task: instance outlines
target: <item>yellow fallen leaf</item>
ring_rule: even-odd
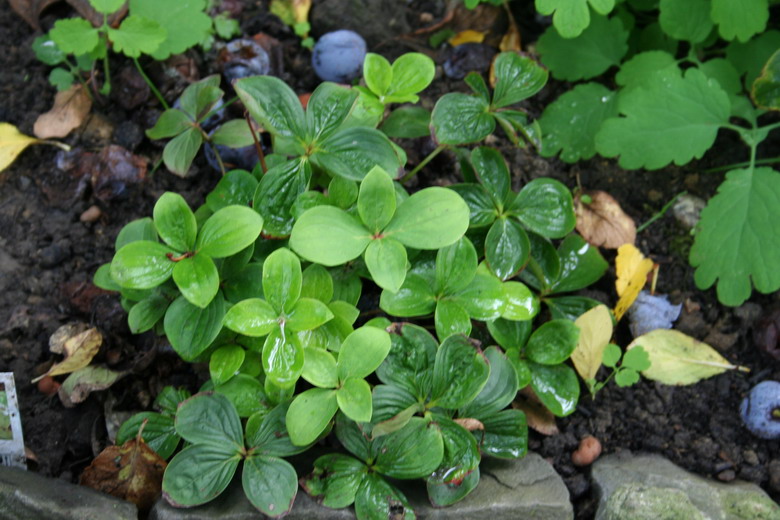
[[[653,269],[654,264],[652,260],[646,257],[632,244],[625,244],[618,248],[618,254],[615,261],[617,278],[616,283],[616,289],[619,299],[615,307],[614,312],[616,319],[620,320],[636,299],[646,282],[648,273]]]
[[[582,379],[586,381],[594,379],[598,370],[602,364],[603,353],[612,336],[613,326],[611,315],[607,307],[603,305],[598,305],[580,316],[574,323],[581,329],[577,345],[570,357],[576,370]]]
[[[21,133],[15,126],[5,122],[0,122],[0,172],[7,168],[30,144],[51,144],[66,150],[71,149],[67,145],[53,141],[45,141],[34,138]]]
[[[627,351],[639,345],[647,352],[651,365],[647,370],[642,371],[642,375],[646,378],[670,385],[688,385],[732,369],[748,372],[747,368],[731,364],[709,345],[693,338],[679,331],[668,329],[657,329],[637,338],[628,346]]]
[[[66,356],[64,360],[54,365],[44,374],[32,380],[33,384],[34,383],[46,376],[52,376],[70,373],[87,366],[98,351],[102,343],[102,335],[96,328],[92,328],[63,339],[61,333],[59,337],[62,342],[57,348],[61,348],[60,352]],[[52,344],[52,350],[57,351],[54,346]],[[54,335],[59,335],[56,331]],[[68,324],[63,327],[69,327]]]
[[[311,6],[311,0],[272,0],[270,7],[270,11],[281,19],[287,25],[292,26],[298,23],[307,22],[309,13]]]
[[[481,43],[484,41],[486,33],[469,29],[460,32],[455,35],[448,40],[453,47],[459,45],[466,43]]]

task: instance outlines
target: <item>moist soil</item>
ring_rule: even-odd
[[[94,105],[92,120],[65,141],[94,151],[110,143],[120,143],[151,162],[144,181],[136,184],[116,180],[100,192],[83,173],[76,176],[57,167],[64,164],[55,147],[31,146],[0,178],[0,370],[15,373],[29,466],[42,474],[76,482],[81,471],[108,442],[108,433],[130,412],[146,409],[165,385],[186,386],[195,391],[206,375],[204,368],[183,363],[163,340],[151,334],[131,335],[118,296],[98,289],[90,282],[95,269],[112,258],[114,239],[125,222],[151,214],[154,201],[167,190],[181,193],[191,206],[198,207],[220,178],[200,157],[185,180],[160,168],[152,173],[152,166],[160,157],[162,148],[141,138],[161,111],[153,97],[132,111],[120,108],[121,89],[119,95]],[[754,325],[777,303],[777,295],[756,295],[739,309],[720,306],[713,291],[698,291],[686,257],[693,238],[668,212],[637,236],[637,246],[661,265],[657,291],[684,307],[676,328],[710,344],[731,362],[751,368],[750,374],[731,371],[690,386],[674,387],[643,380],[628,389],[609,384],[592,400],[585,390],[575,414],[556,420],[560,433],[548,437],[530,430],[529,447],[550,461],[569,487],[578,520],[592,517],[597,504],[588,479],[589,469],[572,465],[571,455],[586,434],[598,437],[605,453],[629,450],[660,454],[689,471],[725,482],[740,478],[761,485],[775,500],[780,499],[780,442],[760,440],[744,428],[738,414],[739,404],[754,383],[780,379],[780,363],[756,349],[752,337]],[[647,221],[681,190],[708,200],[724,177],[721,173],[703,173],[706,169],[742,161],[747,149],[731,137],[721,135],[713,149],[699,162],[652,172],[624,171],[614,162],[598,158],[571,165],[510,146],[501,135],[489,143],[502,149],[510,164],[516,189],[535,177],[554,177],[572,188],[578,185],[611,193],[638,224]],[[30,380],[47,369],[53,356],[48,351],[49,336],[61,325],[76,321],[100,328],[105,340],[95,361],[128,373],[121,381],[72,408],[65,408],[56,394],[47,396]],[[0,0],[0,29],[5,53],[0,54],[0,120],[12,123],[30,136],[36,117],[50,108],[56,90],[47,83],[49,68],[36,60],[29,46],[37,34],[11,11],[7,0]],[[245,35],[264,31],[282,42],[283,77],[298,93],[308,92],[318,83],[309,65],[310,54],[275,17],[267,14],[264,2],[246,3],[240,18]],[[453,156],[442,153],[408,185],[412,190],[429,185],[444,185],[459,181],[459,169]],[[418,28],[443,16],[442,2],[412,2],[406,15],[410,27]],[[464,84],[440,75],[421,100],[429,108],[442,93],[465,90]],[[615,301],[613,268],[586,294],[612,305]],[[525,107],[535,116],[567,86],[552,82]],[[404,142],[412,166],[434,146],[428,138]],[[378,51],[389,56],[421,47],[403,39],[382,43]],[[65,3],[47,9],[41,20],[43,28],[71,12]],[[520,22],[525,41],[533,41],[543,28]],[[204,76],[215,71],[209,56],[193,58]],[[620,323],[616,339],[624,346],[632,339],[625,323]],[[170,100],[182,85],[165,84]],[[606,250],[605,257],[612,263],[615,254]],[[113,67],[125,66],[118,58]]]

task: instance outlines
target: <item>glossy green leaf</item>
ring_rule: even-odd
[[[221,494],[227,487],[234,475],[241,458],[240,454],[233,447],[216,444],[196,444],[187,447],[176,455],[169,463],[164,474],[162,484],[162,492],[168,502],[179,507],[189,507],[203,504],[212,500]]]
[[[265,234],[276,237],[286,237],[291,233],[294,221],[294,205],[299,196],[306,191],[311,175],[311,167],[308,161],[297,159],[292,159],[268,170],[261,180],[254,194],[253,207],[263,218],[263,227]]]
[[[780,52],[775,52],[765,65],[761,75],[757,78],[752,87],[751,95],[757,106],[763,108],[771,110],[780,110]]]
[[[166,144],[163,153],[163,160],[167,168],[173,173],[182,177],[186,176],[194,159],[198,152],[203,142],[203,137],[199,129],[190,127],[175,137]]]
[[[521,389],[531,384],[532,375],[530,366],[528,361],[520,357],[518,349],[513,349],[506,350],[506,354],[508,359],[515,369],[518,379],[518,385]]]
[[[153,294],[133,305],[128,314],[128,325],[132,334],[139,334],[152,329],[164,315],[170,303],[168,299],[159,294],[153,293]]]
[[[72,18],[60,19],[55,22],[53,27],[48,34],[61,51],[67,54],[72,54],[79,55],[86,54],[94,50],[98,46],[99,38],[99,34],[98,29],[94,28],[86,19],[78,18]]]
[[[553,179],[545,178],[538,178],[525,185],[508,209],[513,214],[530,230],[548,238],[562,238],[573,230],[576,222],[571,194],[563,184]]]
[[[437,351],[433,374],[431,398],[431,403],[443,408],[454,409],[462,407],[477,396],[486,383],[489,375],[489,364],[483,353],[476,348],[466,336],[456,335],[444,340]]]
[[[441,249],[437,252],[435,270],[436,288],[439,293],[453,293],[463,289],[469,285],[475,276],[477,268],[477,253],[471,241],[467,237],[463,237],[454,243]]]
[[[334,289],[334,282],[329,272],[325,268],[318,264],[310,264],[302,273],[301,297],[312,298],[316,299],[324,303],[329,303],[333,299]]]
[[[425,137],[430,136],[431,112],[421,107],[415,106],[403,106],[392,111],[380,126],[380,130],[389,137],[394,138],[412,138]]]
[[[242,483],[245,494],[251,503],[265,515],[273,518],[285,515],[292,509],[298,487],[297,474],[292,465],[280,458],[261,455],[248,456],[245,462],[242,477]]]
[[[127,244],[118,250],[111,263],[111,278],[123,288],[134,289],[149,289],[157,286],[169,279],[176,264],[170,260],[167,255],[177,253],[166,246],[157,242],[138,240]]]
[[[371,53],[367,53],[363,65],[363,73],[366,84],[371,91],[379,97],[384,95],[392,82],[393,77],[393,73],[391,65],[388,60],[379,54]]]
[[[444,299],[438,302],[435,311],[434,318],[436,333],[439,339],[442,340],[452,335],[457,334],[469,335],[472,329],[471,320],[467,311],[455,301]]]
[[[471,184],[458,184],[449,187],[459,194],[467,204],[469,209],[470,228],[477,228],[487,226],[493,223],[498,214],[493,200],[490,194],[483,185]]]
[[[335,425],[335,433],[338,440],[344,448],[363,461],[369,461],[371,457],[370,425],[362,424],[357,423],[348,419],[344,414],[340,412],[336,414]]]
[[[484,354],[488,361],[490,368],[488,380],[478,395],[469,403],[458,411],[458,417],[468,417],[480,420],[490,417],[506,407],[515,399],[518,389],[518,381],[516,371],[503,352],[498,347],[492,346],[486,349]]]
[[[402,429],[381,437],[372,443],[371,450],[375,460],[374,467],[378,473],[394,478],[405,479],[411,479],[427,476],[435,470],[440,465],[443,455],[443,443],[440,430],[435,422],[431,422],[419,417],[415,417]]]
[[[119,28],[115,29],[111,27],[108,28],[108,37],[113,44],[113,51],[122,53],[131,58],[137,58],[142,54],[153,54],[166,39],[167,31],[154,20],[133,14],[124,18]]]
[[[186,361],[192,361],[196,358],[207,348],[220,332],[225,311],[224,299],[218,293],[208,306],[202,309],[189,303],[183,296],[179,297],[169,306],[164,318],[164,331],[174,350]]]
[[[711,16],[713,21],[717,24],[721,37],[726,40],[738,40],[744,43],[754,35],[763,32],[769,19],[769,2],[765,0],[712,0]]]
[[[592,82],[575,86],[546,107],[539,121],[543,133],[541,154],[546,157],[552,157],[560,151],[560,159],[569,163],[592,158],[596,153],[595,136],[602,124],[606,119],[618,116],[617,95],[599,83]]]
[[[436,296],[426,280],[420,276],[410,273],[406,277],[400,289],[396,292],[392,292],[387,290],[383,290],[380,297],[380,308],[392,316],[406,317],[423,316],[434,312],[436,304]]]
[[[601,255],[598,249],[590,245],[578,235],[572,234],[565,238],[558,249],[558,255],[560,259],[561,271],[559,278],[552,286],[553,292],[558,293],[578,290],[586,287],[597,281],[604,274],[608,265]]]
[[[410,324],[403,324],[391,333],[391,348],[385,360],[376,371],[379,379],[384,383],[405,389],[413,395],[422,398],[426,398],[430,392],[433,373],[433,367],[438,347],[436,340],[429,332],[418,326]]]
[[[249,264],[253,257],[255,244],[250,244],[248,247],[236,254],[226,258],[220,262],[218,269],[221,279],[231,279],[240,276],[240,274]]]
[[[381,168],[374,167],[361,182],[357,205],[357,208],[364,225],[375,234],[379,233],[390,221],[396,209],[395,193],[392,180]]]
[[[372,419],[374,425],[371,433],[373,439],[395,432],[406,426],[413,416],[424,411],[425,405],[404,389],[389,385],[378,385],[373,388],[372,397],[373,414]]]
[[[215,297],[219,289],[219,274],[213,260],[208,256],[202,253],[177,261],[173,270],[173,279],[184,297],[191,303],[201,308],[205,308]]]
[[[406,497],[397,489],[389,484],[379,474],[369,473],[362,480],[355,496],[355,512],[358,518],[369,520],[384,520],[391,517],[400,520],[414,520],[416,517]]]
[[[503,313],[506,305],[503,284],[493,274],[481,273],[479,271],[467,288],[450,297],[460,304],[469,314],[473,319],[484,320],[492,320],[500,317]]]
[[[540,303],[538,297],[525,285],[519,282],[511,281],[503,283],[505,295],[505,306],[501,317],[510,320],[523,321],[533,319],[538,313],[540,309]]]
[[[545,323],[534,331],[526,346],[525,352],[530,360],[545,365],[556,365],[568,359],[576,347],[579,336],[579,328],[569,320],[553,320]]]
[[[146,131],[146,136],[151,139],[155,140],[177,136],[188,128],[192,126],[193,122],[192,118],[180,109],[171,108],[163,112],[159,117],[154,126]]]
[[[394,177],[399,177],[402,166],[401,158],[391,142],[383,133],[373,128],[361,127],[352,127],[340,129],[319,143],[315,151],[310,158],[315,165],[333,176],[337,175],[349,179],[358,181],[362,180],[371,169],[377,166]]]
[[[135,438],[143,424],[142,438],[146,444],[162,458],[167,459],[174,453],[180,442],[181,438],[175,431],[173,417],[153,412],[141,412],[134,415],[123,423],[116,434],[116,444],[121,445],[130,440]]]
[[[485,256],[492,273],[502,280],[509,279],[522,269],[528,259],[530,251],[530,244],[526,233],[518,221],[511,218],[498,218],[490,228],[485,241]]]
[[[486,147],[477,147],[471,153],[471,162],[477,174],[482,185],[486,188],[496,207],[502,207],[508,196],[511,190],[511,183],[510,174],[506,162],[500,152],[494,148]]]
[[[478,142],[490,135],[495,129],[495,120],[489,111],[490,107],[488,101],[481,98],[460,93],[447,93],[438,100],[432,112],[431,121],[436,139],[440,144],[457,145]]]
[[[215,212],[225,207],[232,205],[248,205],[253,201],[258,182],[250,173],[242,170],[232,170],[222,177],[216,187],[207,195],[206,200],[209,208]]]
[[[239,416],[231,402],[224,395],[204,393],[195,395],[180,404],[176,414],[175,425],[177,433],[187,441],[196,444],[205,444],[224,447],[222,448],[237,453],[243,448],[243,432]]]
[[[316,140],[330,135],[340,126],[350,113],[359,94],[354,89],[328,82],[322,82],[314,91],[307,102],[306,121],[308,129],[308,139]]]
[[[265,298],[277,314],[290,313],[300,296],[302,284],[302,274],[300,261],[296,255],[286,248],[280,248],[269,255],[263,263],[263,290]]]
[[[246,418],[258,412],[266,413],[269,406],[269,400],[266,396],[262,382],[255,377],[250,376],[246,374],[236,374],[224,383],[215,387],[214,391],[228,398],[235,407],[240,417]]]
[[[399,205],[394,216],[383,232],[384,236],[391,237],[409,247],[420,249],[438,249],[454,243],[465,233],[469,224],[469,211],[468,207],[461,197],[451,190],[438,187],[430,187],[417,192]]]
[[[209,362],[209,372],[211,379],[216,386],[223,384],[236,374],[243,363],[245,358],[245,350],[241,347],[237,345],[226,345],[215,350],[211,355]]]
[[[383,93],[385,103],[391,102],[396,103],[409,101],[416,102],[419,98],[415,95],[431,84],[435,74],[435,65],[433,60],[425,54],[415,52],[403,54],[392,63],[392,80],[388,87]]]
[[[349,378],[344,380],[341,387],[337,390],[336,395],[339,408],[349,419],[359,422],[370,422],[372,415],[372,396],[370,387],[364,379],[354,378]]]
[[[659,6],[659,22],[665,33],[677,40],[683,40],[695,43],[703,42],[709,35],[713,27],[713,23],[710,14],[712,6],[710,0],[661,0]]]
[[[302,480],[301,485],[311,496],[321,502],[323,506],[330,508],[337,509],[350,506],[354,502],[359,486],[367,472],[366,466],[354,458],[340,454],[328,454],[315,459],[313,473]]]
[[[288,404],[281,404],[276,406],[269,411],[256,413],[247,420],[245,428],[245,444],[253,453],[277,456],[288,456],[300,453],[307,448],[293,445],[290,441],[286,425],[286,415],[288,408]]]
[[[244,249],[254,242],[260,234],[263,227],[263,219],[258,213],[245,206],[232,205],[221,209],[216,212],[205,222],[198,235],[195,249],[214,258],[221,258],[233,255]]]
[[[445,417],[437,416],[435,419],[440,429],[443,441],[444,453],[441,465],[427,478],[426,483],[429,497],[433,505],[439,507],[450,505],[460,500],[470,493],[479,484],[479,478],[469,478],[471,474],[479,475],[480,452],[475,439],[472,434],[460,425]]]
[[[496,108],[502,108],[517,103],[538,93],[546,84],[548,77],[548,71],[527,55],[521,55],[514,52],[503,52],[493,61],[493,72],[496,80],[492,105]]]
[[[496,342],[506,350],[513,349],[523,349],[525,346],[533,330],[533,325],[531,321],[512,321],[500,318],[493,321],[489,321],[487,324],[491,335]]]
[[[194,215],[186,202],[181,195],[171,192],[165,192],[158,200],[154,208],[154,225],[161,239],[172,248],[180,252],[193,251],[197,234],[197,226]]]
[[[329,270],[334,282],[334,287],[333,300],[339,300],[344,301],[352,305],[357,305],[362,292],[362,283],[360,278],[353,267],[347,266],[348,267]]]
[[[559,257],[558,252],[549,240],[535,233],[528,233],[531,250],[529,261],[526,267],[520,274],[520,278],[526,283],[532,287],[544,293],[548,292],[552,286],[558,279],[561,273],[561,260]]]
[[[315,329],[335,318],[328,306],[318,300],[307,298],[301,298],[295,304],[286,319],[286,324],[289,329],[296,332]]]
[[[237,273],[222,281],[222,288],[226,299],[231,302],[239,302],[245,299],[256,298],[263,295],[262,284],[262,263],[253,262],[246,265]]]
[[[543,64],[548,67],[555,78],[560,80],[573,81],[592,78],[598,76],[614,65],[618,65],[628,50],[627,42],[629,34],[618,17],[609,18],[596,15],[591,18],[591,22],[579,36],[568,39],[552,27],[548,28],[538,41],[537,46]]]
[[[305,259],[328,266],[339,265],[354,259],[361,255],[371,240],[371,233],[356,219],[342,210],[331,206],[318,206],[307,211],[297,220],[292,230],[290,241],[290,247]]]
[[[278,315],[268,302],[259,298],[250,298],[242,301],[231,307],[227,312],[224,318],[224,326],[231,330],[250,337],[261,337],[267,335],[278,326]]]
[[[361,327],[349,335],[344,341],[339,351],[338,363],[338,372],[339,380],[344,381],[349,378],[364,378],[376,370],[389,353],[391,346],[391,340],[389,334],[383,330],[372,327]]]
[[[553,319],[566,319],[572,321],[576,320],[578,317],[592,308],[601,304],[601,302],[591,298],[579,296],[563,296],[559,297],[545,298],[545,303],[549,309]]]
[[[254,119],[270,132],[288,138],[297,137],[302,139],[305,135],[305,115],[298,97],[285,82],[275,76],[254,76],[237,80],[233,85],[238,96]]]
[[[365,251],[365,262],[372,279],[378,286],[391,292],[398,292],[405,280],[407,269],[407,253],[405,247],[398,241],[391,238],[382,238],[371,241]]]
[[[263,368],[268,379],[281,388],[288,388],[293,386],[302,373],[304,358],[303,349],[292,332],[283,328],[274,328],[269,334],[263,346],[262,356]]]
[[[531,385],[537,397],[553,414],[559,417],[564,417],[574,412],[579,396],[579,383],[575,371],[567,365],[562,364],[556,365],[544,365],[533,363],[529,363],[531,370]]]
[[[286,421],[290,439],[293,444],[301,446],[311,444],[324,431],[338,409],[338,404],[336,396],[336,391],[331,389],[313,388],[297,395],[290,405],[286,417]]]
[[[519,459],[526,455],[528,450],[528,431],[525,414],[521,410],[507,409],[482,419],[484,430],[476,430],[472,432],[476,438],[481,451],[486,455],[506,459]]]
[[[148,241],[157,242],[158,236],[155,226],[151,218],[145,216],[144,218],[133,220],[124,226],[117,235],[114,246],[117,251],[131,242],[143,240]]]
[[[303,348],[304,352],[304,361],[302,377],[313,385],[322,388],[336,388],[338,385],[337,367],[336,360],[331,353],[323,349],[314,347]]]

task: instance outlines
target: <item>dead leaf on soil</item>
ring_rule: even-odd
[[[308,21],[308,17],[312,2],[312,0],[272,0],[269,8],[270,12],[278,16],[283,22],[291,27],[298,23],[303,23]]]
[[[39,140],[21,133],[16,127],[8,123],[0,123],[0,172],[9,166],[23,150],[30,145],[40,142]]]
[[[61,0],[9,0],[12,9],[34,29],[40,31],[41,29],[39,17],[46,8]],[[101,26],[103,22],[103,15],[97,12],[90,4],[88,0],[66,0],[80,15],[88,20],[95,26]],[[127,3],[120,10],[108,17],[107,21],[109,25],[113,25],[127,14]]]
[[[467,43],[481,43],[484,41],[486,33],[481,31],[471,30],[473,29],[467,29],[456,34],[448,40],[448,41],[453,47],[459,45]]]
[[[476,419],[472,418],[458,418],[453,421],[458,424],[464,428],[469,431],[473,431],[477,430],[484,431],[484,424],[480,421]]]
[[[167,463],[149,447],[140,437],[130,440],[121,446],[110,446],[103,450],[81,474],[80,484],[130,502],[134,503],[142,513],[148,512],[154,504],[161,492],[162,479]]]
[[[636,227],[633,219],[624,212],[618,202],[607,192],[597,190],[593,191],[582,191],[575,196],[576,228],[586,241],[595,246],[611,249],[616,249],[627,243],[633,244],[636,239]],[[587,203],[583,202],[583,196],[590,197],[591,202]]]
[[[113,371],[101,366],[88,366],[75,371],[70,374],[63,383],[59,390],[58,395],[61,401],[65,407],[71,408],[85,400],[91,392],[103,390],[108,388],[128,373]]]
[[[581,329],[577,345],[571,355],[571,359],[577,372],[584,381],[593,380],[595,376],[602,364],[603,353],[612,336],[613,330],[612,318],[607,307],[599,304],[576,319],[575,324]]]
[[[520,390],[517,398],[512,404],[512,408],[520,410],[524,412],[526,417],[527,425],[531,428],[543,435],[549,436],[558,434],[559,430],[556,423],[555,417],[547,408],[543,406],[529,386]]]
[[[56,94],[52,109],[38,117],[34,125],[33,132],[37,137],[42,139],[66,137],[71,131],[80,126],[90,112],[93,103],[87,92],[81,84],[75,84],[68,89]]]
[[[44,374],[32,380],[34,384],[46,376],[53,376],[70,373],[87,366],[99,350],[103,339],[101,333],[95,328],[81,330],[80,324],[68,324],[55,331],[50,340],[50,350],[55,353],[60,353],[66,356],[64,360],[54,365]]]
[[[634,302],[647,281],[647,275],[652,271],[654,264],[652,260],[646,257],[632,244],[624,244],[618,248],[618,254],[615,261],[616,271],[616,289],[619,299],[614,310],[615,317],[618,322]]]

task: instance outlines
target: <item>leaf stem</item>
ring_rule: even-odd
[[[442,151],[448,146],[444,144],[440,144],[430,153],[412,170],[403,177],[401,178],[400,182],[403,183],[407,181],[413,177],[434,158]]]
[[[266,174],[268,170],[263,150],[251,121],[248,111],[244,111],[244,116],[248,126],[253,139],[257,155],[260,161],[262,172],[264,174]]]
[[[151,80],[144,71],[141,66],[137,58],[133,57],[133,62],[137,70],[149,87],[152,92],[166,110],[168,110],[170,107],[160,92]]]
[[[751,161],[745,161],[740,163],[736,163],[724,166],[703,170],[702,173],[714,173],[722,171],[730,170],[736,168],[740,168],[752,166],[751,165]],[[768,158],[756,160],[752,163],[755,166],[773,164],[780,162],[780,157],[776,157],[772,158]]]
[[[655,214],[649,219],[644,223],[637,228],[637,234],[643,231],[653,223],[657,220],[661,218],[676,201],[680,197],[688,193],[686,191],[682,191],[676,195],[668,202],[662,207],[660,211]]]

